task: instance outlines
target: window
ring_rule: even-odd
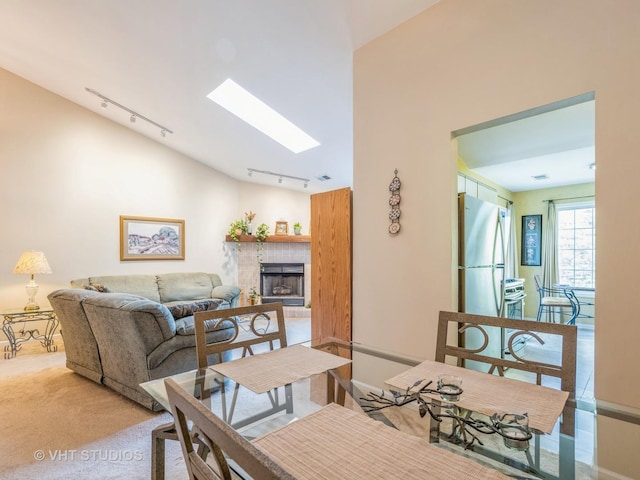
[[[559,283],[568,284],[579,287],[595,288],[595,237],[596,233],[595,206],[594,202],[557,206],[558,249]]]

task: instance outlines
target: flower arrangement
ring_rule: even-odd
[[[249,213],[245,212],[245,221],[250,224],[255,217],[256,215],[256,213],[255,213],[251,211],[247,212]]]
[[[296,235],[300,235],[301,231],[301,224],[298,222],[297,222],[293,224],[294,234]]]

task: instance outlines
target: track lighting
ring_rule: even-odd
[[[251,178],[254,172],[278,177],[278,184],[282,184],[284,178],[300,181],[304,183],[304,188],[308,188],[309,179],[300,177],[292,176],[284,174],[276,173],[268,171],[254,169],[252,168],[248,168],[248,176]]]
[[[138,118],[139,118],[151,124],[160,129],[160,136],[166,137],[166,133],[174,134],[173,131],[134,111],[123,105],[116,102],[96,91],[85,86],[85,90],[101,99],[101,108],[107,108],[108,103],[109,103],[127,112],[131,115],[130,120],[131,123],[135,123]]]

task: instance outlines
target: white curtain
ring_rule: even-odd
[[[518,278],[518,248],[516,230],[516,221],[515,208],[512,202],[507,202],[507,220],[508,218],[507,226],[508,230],[504,233],[507,240],[507,249],[505,259],[505,279],[510,278]]]
[[[556,218],[556,208],[554,202],[550,200],[548,203],[546,226],[543,230],[542,261],[543,270],[542,283],[545,288],[552,288],[554,283],[557,283],[558,271],[557,237]],[[549,311],[546,321],[550,322],[554,321],[551,313]]]

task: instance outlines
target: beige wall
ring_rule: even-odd
[[[29,278],[12,274],[13,268],[23,250],[44,250],[54,274],[35,276],[40,289],[37,299],[41,305],[46,302],[46,295],[54,289],[68,286],[71,279],[93,275],[195,271],[218,272],[226,283],[237,282],[237,254],[235,248],[228,248],[224,238],[231,222],[250,210],[258,213],[255,221],[268,223],[273,234],[276,219],[284,218],[290,222],[301,221],[308,229],[310,209],[309,195],[237,181],[166,147],[160,142],[149,139],[0,69],[0,217],[4,228],[0,251],[0,309],[20,307],[26,303],[25,285]],[[119,215],[130,215],[185,219],[186,259],[182,261],[150,261],[120,262],[119,257]]]
[[[640,334],[636,305],[621,284],[634,285],[640,266],[640,257],[633,255],[640,232],[640,222],[633,220],[638,167],[632,152],[640,151],[640,137],[634,132],[640,99],[637,93],[640,74],[637,35],[640,4],[633,0],[564,0],[512,1],[444,0],[356,52],[354,61],[354,339],[428,358],[434,355],[437,311],[456,308],[455,262],[453,258],[457,160],[452,150],[451,131],[595,90],[596,106],[596,160],[598,164],[596,190],[598,206],[597,269],[598,295],[596,337],[596,398],[616,403],[620,409],[640,409],[640,383],[627,381],[629,365],[636,365],[637,339]],[[387,234],[388,184],[397,168],[402,182],[402,231],[395,238]]]

